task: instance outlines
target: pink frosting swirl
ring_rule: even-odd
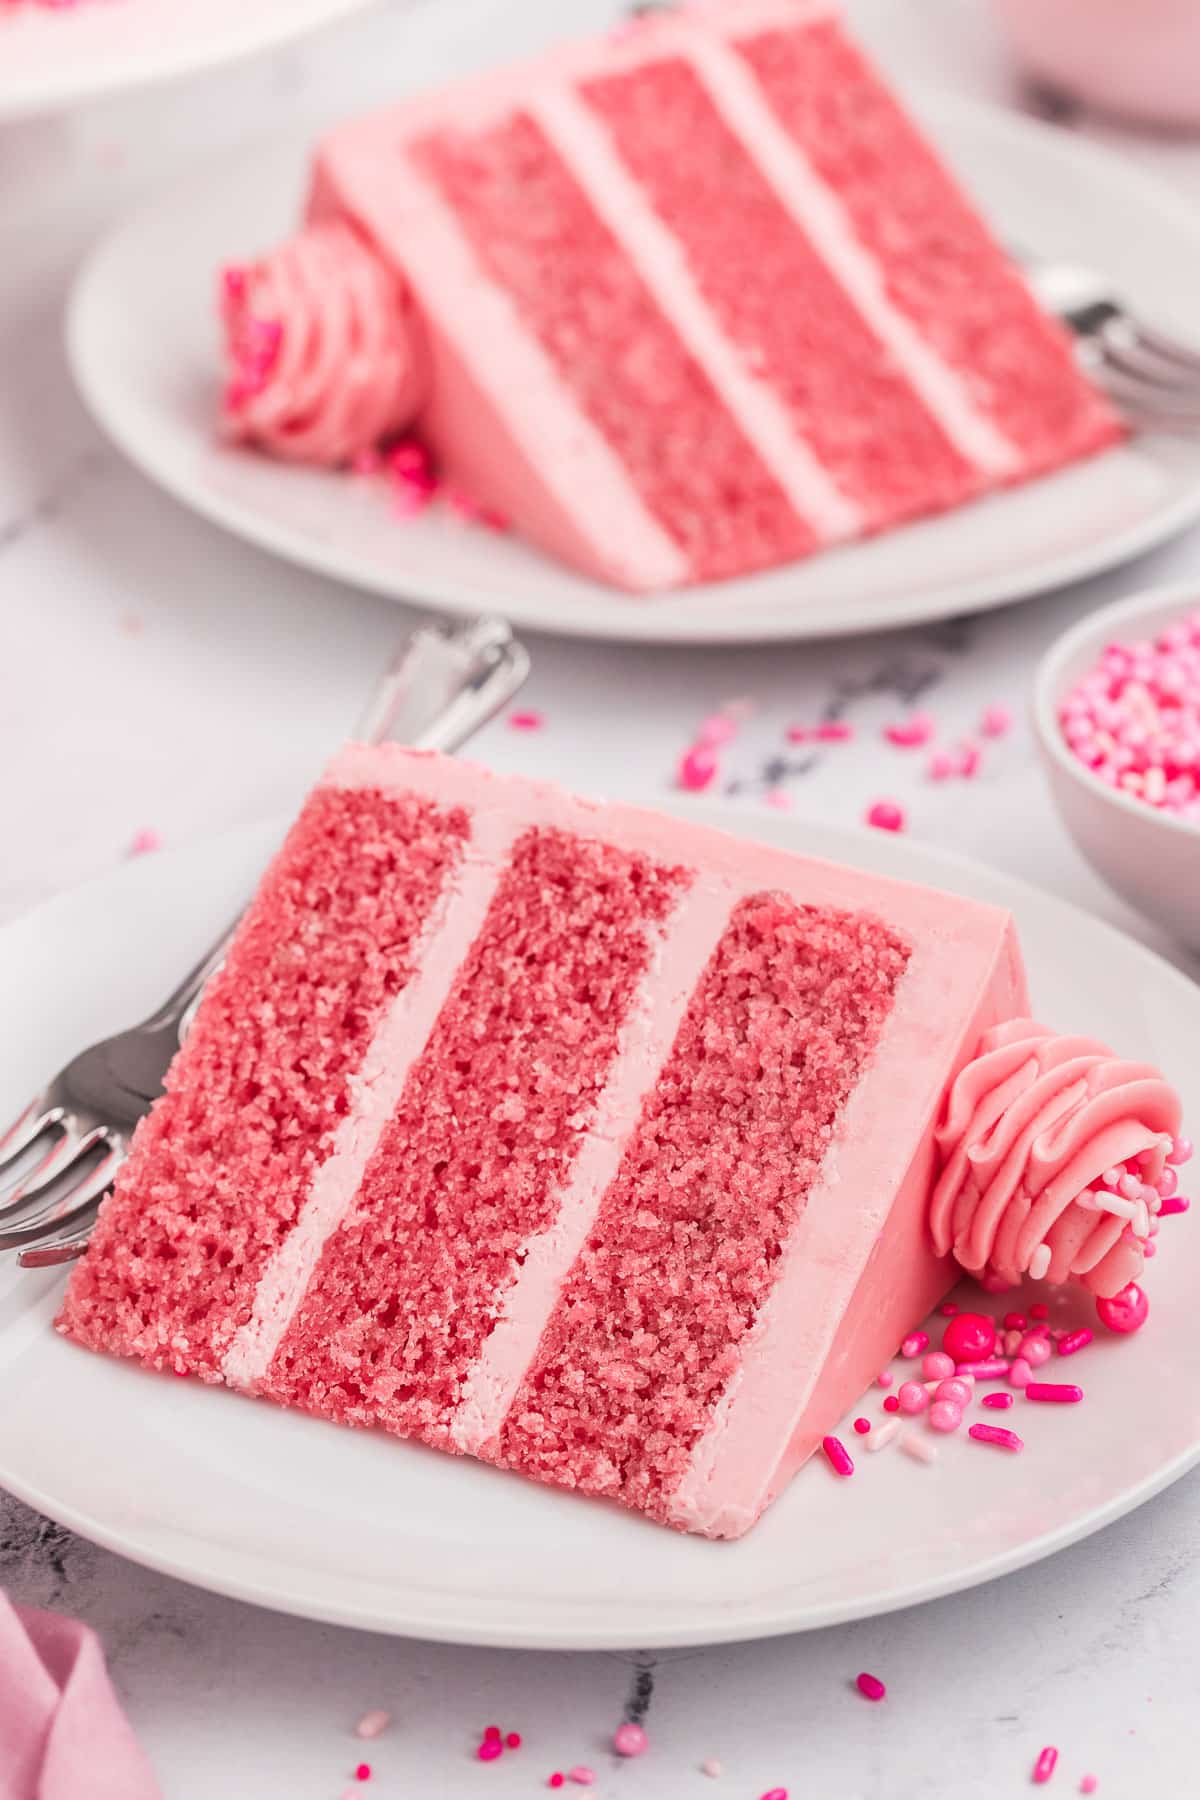
[[[1180,1103],[1173,1089],[1153,1066],[1119,1060],[1106,1046],[1088,1038],[1060,1036],[1029,1019],[1014,1019],[985,1033],[978,1056],[955,1078],[937,1140],[944,1161],[931,1204],[931,1231],[939,1255],[951,1252],[970,1273],[995,1276],[1014,1284],[1031,1271],[1059,1284],[1073,1278],[1099,1296],[1113,1296],[1142,1273],[1143,1244],[1126,1217],[1097,1209],[1091,1195],[1106,1173],[1135,1158],[1149,1200],[1180,1125]]]
[[[342,464],[408,426],[421,404],[428,374],[424,343],[411,301],[399,279],[346,222],[334,220],[309,226],[289,242],[250,266],[224,270],[221,305],[230,369],[223,419],[228,433],[285,459],[327,465]]]

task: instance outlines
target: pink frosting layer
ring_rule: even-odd
[[[1060,1036],[1029,1019],[1015,1019],[986,1032],[977,1057],[964,1068],[953,1085],[938,1142],[944,1161],[931,1206],[931,1229],[939,1254],[951,1252],[969,1272],[995,1275],[1014,1283],[1032,1270],[1059,1284],[1073,1278],[1101,1297],[1115,1294],[1141,1274],[1144,1246],[1123,1217],[1096,1210],[1088,1195],[1108,1171],[1137,1157],[1144,1182],[1151,1186],[1161,1178],[1166,1153],[1180,1126],[1180,1103],[1173,1089],[1153,1066],[1120,1060],[1104,1045],[1088,1038]]]
[[[421,329],[402,282],[344,221],[335,220],[312,225],[254,264],[224,272],[222,302],[230,375],[225,400],[225,422],[233,435],[289,460],[337,466],[402,430],[413,420],[425,393],[427,356]]]

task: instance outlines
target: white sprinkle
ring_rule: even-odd
[[[715,1779],[723,1774],[723,1767],[719,1760],[712,1758],[707,1758],[700,1765],[702,1774]]]
[[[389,1713],[381,1709],[377,1709],[368,1712],[361,1717],[355,1728],[355,1736],[361,1739],[375,1739],[390,1725],[391,1717]]]
[[[900,1448],[915,1460],[925,1464],[933,1464],[938,1458],[938,1449],[924,1437],[910,1431],[901,1441]]]
[[[885,1448],[895,1439],[901,1428],[898,1420],[892,1419],[866,1435],[865,1446],[868,1451],[877,1452]]]
[[[1049,1246],[1042,1244],[1036,1247],[1030,1259],[1029,1266],[1029,1274],[1035,1280],[1040,1280],[1044,1278],[1049,1268],[1051,1260],[1051,1252]]]
[[[1097,1210],[1104,1211],[1116,1216],[1131,1220],[1135,1217],[1137,1204],[1106,1190],[1095,1190],[1094,1198]]]

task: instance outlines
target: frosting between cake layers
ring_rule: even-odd
[[[312,225],[252,265],[225,271],[222,306],[231,375],[225,398],[225,424],[233,436],[259,445],[283,459],[337,466],[408,426],[421,404],[427,380],[427,354],[416,313],[399,279],[345,222],[335,220]]]
[[[1014,1019],[984,1034],[979,1054],[956,1077],[937,1140],[944,1161],[931,1204],[930,1222],[935,1246],[941,1255],[951,1251],[969,1273],[994,1275],[1013,1284],[1029,1273],[1059,1283],[1074,1279],[1099,1296],[1112,1296],[1141,1274],[1149,1213],[1157,1210],[1156,1183],[1161,1179],[1170,1141],[1180,1127],[1180,1103],[1172,1088],[1153,1066],[1119,1060],[1106,1046],[1090,1038],[1061,1036],[1028,1019]],[[1105,1174],[1132,1162],[1138,1164],[1140,1193],[1105,1193]],[[1139,1201],[1148,1214],[1137,1231]]]

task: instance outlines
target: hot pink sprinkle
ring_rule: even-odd
[[[781,1787],[776,1787],[766,1792],[761,1798],[761,1800],[788,1800],[788,1794],[787,1790]]]
[[[520,1748],[522,1744],[522,1738],[520,1733],[511,1730],[506,1736],[504,1741],[508,1749],[513,1750]]]
[[[955,775],[958,769],[958,759],[950,752],[944,749],[939,749],[932,754],[927,765],[927,773],[933,781],[944,781]]]
[[[977,1422],[969,1428],[968,1436],[977,1441],[993,1445],[1012,1452],[1020,1452],[1024,1447],[1023,1440],[1015,1433],[1009,1430]]]
[[[900,1403],[897,1395],[888,1395],[883,1402],[883,1409],[889,1413],[895,1413],[899,1411]]]
[[[791,725],[786,729],[785,736],[787,742],[793,744],[800,744],[810,741],[815,735],[814,729],[800,725]]]
[[[579,1785],[589,1786],[594,1784],[596,1779],[595,1771],[588,1766],[578,1765],[568,1771],[568,1778],[573,1782]]]
[[[560,1771],[555,1771],[548,1778],[547,1785],[553,1789],[561,1789],[565,1783],[565,1775]]]
[[[478,1759],[487,1762],[497,1759],[503,1753],[503,1744],[501,1738],[486,1738],[480,1743],[477,1753]]]
[[[1200,819],[1197,783],[1197,753],[1200,748],[1200,615],[1191,614],[1162,630],[1154,640],[1111,643],[1058,707],[1060,728],[1069,750],[1107,786],[1119,788],[1139,802],[1170,813],[1191,824]]]
[[[1063,1356],[1075,1354],[1093,1342],[1093,1332],[1087,1327],[1070,1332],[1058,1341],[1058,1354]]]
[[[845,1447],[836,1436],[827,1436],[822,1439],[822,1448],[827,1459],[836,1474],[843,1478],[851,1476],[854,1472],[854,1463]]]
[[[996,1329],[994,1320],[986,1314],[963,1312],[957,1314],[946,1327],[943,1334],[943,1349],[956,1363],[990,1357],[996,1341]]]
[[[966,739],[959,747],[957,760],[958,772],[964,779],[971,779],[976,775],[981,764],[982,756],[978,746]]]
[[[520,710],[510,713],[508,721],[510,728],[519,731],[534,731],[542,728],[544,724],[544,716],[541,712],[534,710]]]
[[[613,1741],[615,1752],[624,1757],[635,1757],[644,1753],[648,1746],[648,1737],[644,1729],[635,1722],[626,1722],[617,1728]]]
[[[874,1675],[867,1672],[860,1672],[856,1678],[856,1685],[860,1693],[866,1698],[874,1702],[884,1700],[887,1691],[885,1683]]]
[[[1027,1327],[1027,1321],[1026,1316],[1018,1312],[1009,1312],[1004,1315],[1003,1323],[1006,1330],[1017,1330],[1023,1332]]]
[[[914,1358],[927,1349],[930,1340],[928,1334],[923,1331],[917,1331],[907,1336],[903,1341],[900,1348],[900,1354],[907,1358]]]
[[[725,712],[715,712],[702,720],[697,733],[697,742],[708,746],[719,746],[733,739],[737,731],[737,721]]]
[[[894,832],[904,831],[906,821],[904,811],[896,802],[889,800],[879,800],[870,806],[865,816],[867,824],[878,829]]]
[[[998,1410],[1009,1409],[1014,1403],[1014,1397],[1011,1392],[1001,1391],[994,1391],[983,1396],[981,1404],[987,1408]]]
[[[1096,1776],[1090,1773],[1083,1776],[1080,1783],[1080,1792],[1085,1795],[1089,1795],[1093,1794],[1097,1791],[1099,1784]]]
[[[371,1777],[372,1772],[371,1767],[368,1763],[362,1762],[355,1768],[355,1779],[360,1782],[367,1782]]]
[[[789,810],[793,803],[791,794],[783,788],[776,787],[767,791],[765,798],[767,804],[779,810]]]
[[[818,740],[824,742],[838,742],[850,740],[854,735],[854,728],[849,722],[842,720],[824,720],[815,727],[815,735]]]
[[[483,1736],[485,1741],[499,1741],[502,1736],[501,1728],[495,1724],[490,1724],[485,1728]]]
[[[891,1386],[894,1378],[892,1374],[889,1370],[883,1370],[876,1378],[876,1385],[885,1389]]]
[[[1165,1217],[1186,1212],[1190,1207],[1190,1199],[1179,1195],[1174,1195],[1163,1199],[1159,1208],[1158,1217]]]
[[[927,744],[934,735],[936,727],[932,716],[926,712],[917,712],[904,719],[885,726],[883,735],[888,742],[898,747],[918,747]]]
[[[985,709],[980,721],[979,728],[981,735],[990,738],[998,738],[1003,736],[1012,728],[1013,718],[1011,710],[1003,703],[993,703]]]
[[[1118,1294],[1109,1298],[1097,1297],[1096,1309],[1101,1322],[1110,1330],[1123,1335],[1135,1332],[1144,1325],[1149,1313],[1149,1302],[1145,1294],[1137,1284],[1131,1282]]]
[[[355,1728],[355,1735],[361,1739],[375,1739],[390,1725],[390,1715],[382,1709],[375,1709],[362,1716]]]
[[[1042,1302],[1034,1303],[1030,1308],[1030,1317],[1036,1320],[1044,1320],[1048,1318],[1049,1314],[1049,1310],[1048,1305]]]
[[[709,787],[717,775],[717,760],[711,749],[703,745],[695,745],[684,754],[679,763],[677,771],[677,784],[682,790],[697,792]]]
[[[1031,1401],[1064,1404],[1072,1404],[1080,1402],[1084,1396],[1082,1388],[1074,1384],[1064,1384],[1029,1381],[1025,1388],[1026,1398]]]
[[[938,1310],[941,1316],[951,1318],[958,1314],[960,1310],[956,1303],[948,1301],[941,1304]]]
[[[128,854],[132,857],[157,851],[162,848],[162,839],[160,833],[152,827],[143,827],[136,832],[130,842]]]
[[[1048,1746],[1041,1751],[1034,1767],[1032,1780],[1036,1784],[1043,1784],[1048,1782],[1055,1769],[1058,1759],[1058,1750],[1052,1746]]]
[[[853,1428],[857,1434],[864,1435],[870,1432],[871,1428],[871,1422],[867,1419],[863,1417],[857,1417],[853,1423]]]

